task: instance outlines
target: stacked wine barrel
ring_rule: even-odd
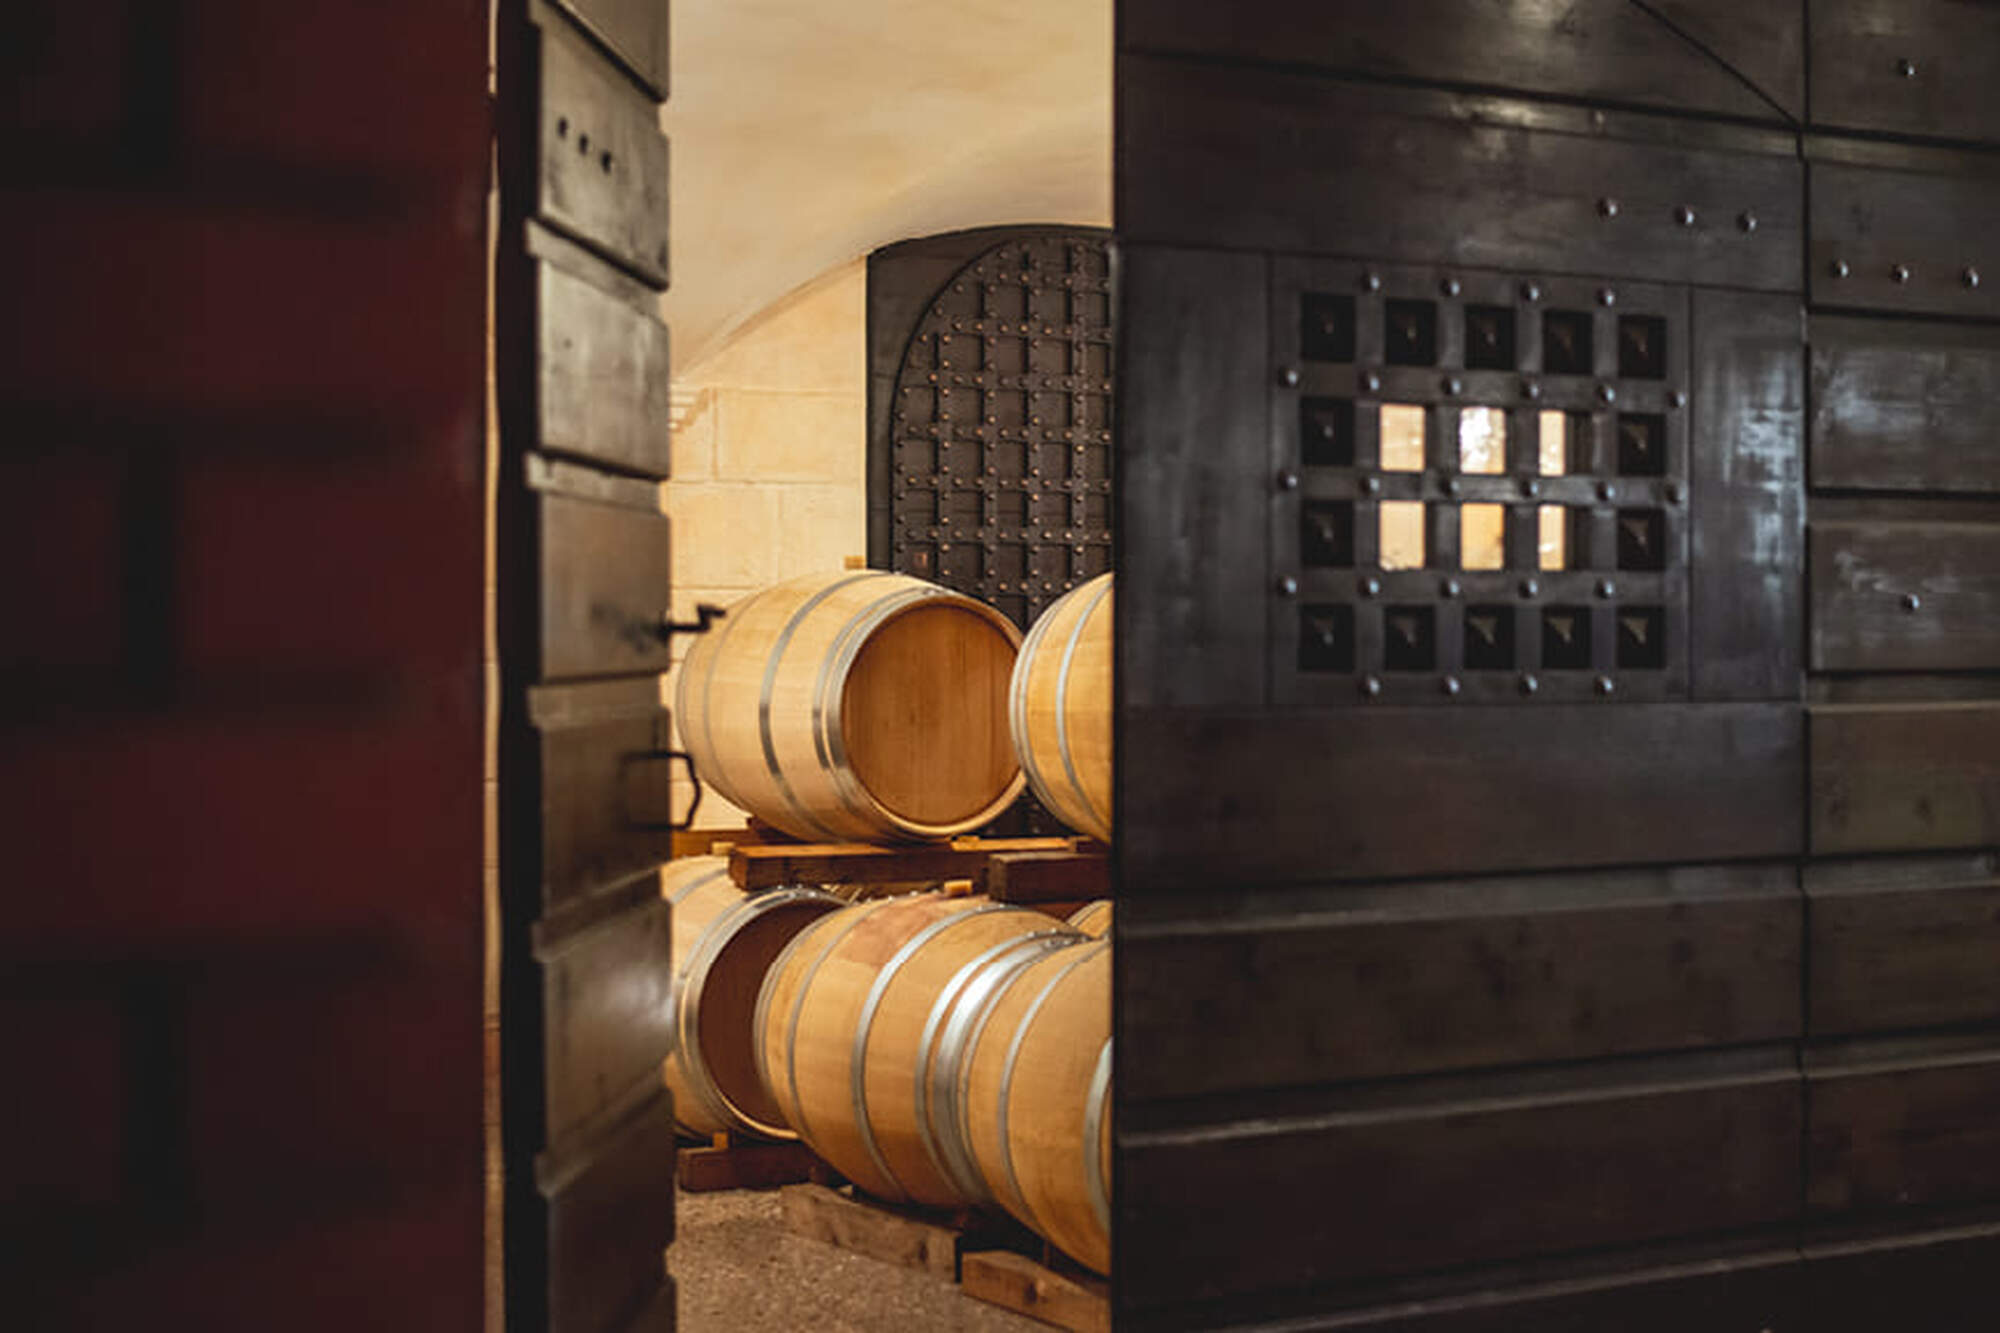
[[[1085,1265],[1109,1272],[1110,903],[1089,904],[1066,923],[1032,909],[933,891],[847,905],[815,887],[744,894],[729,881],[722,857],[696,857],[663,868],[662,892],[675,902],[675,1052],[663,1071],[686,1131],[801,1139],[861,1189],[887,1200],[926,1206],[1003,1208]],[[685,661],[676,698],[683,740],[702,780],[770,826],[809,840],[917,841],[955,836],[989,822],[1029,784],[1057,816],[1097,838],[1110,837],[1110,582],[1107,574],[1053,604],[1025,641],[992,607],[913,578],[852,571],[780,583],[737,604]]]

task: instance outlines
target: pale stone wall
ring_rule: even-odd
[[[672,479],[661,486],[662,505],[671,523],[675,618],[691,620],[697,602],[729,603],[767,584],[802,574],[839,569],[866,556],[866,261],[856,258],[786,297],[696,364],[675,367]],[[711,792],[705,795],[696,823],[705,828],[741,826],[744,815]],[[662,680],[663,699],[671,708],[675,673]],[[677,663],[691,640],[676,640]]]

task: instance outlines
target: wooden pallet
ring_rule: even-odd
[[[709,1144],[680,1146],[676,1155],[676,1187],[687,1194],[736,1189],[766,1189],[811,1181],[824,1182],[833,1178],[831,1171],[805,1144],[796,1141],[776,1142],[737,1138],[728,1134],[717,1134]]]
[[[785,1186],[781,1192],[786,1226],[796,1234],[899,1266],[920,1269],[946,1281],[957,1281],[968,1295],[1073,1333],[1107,1333],[1111,1326],[1108,1282],[1069,1263],[1015,1221],[974,1211],[930,1212],[891,1205],[852,1192],[815,1183]]]
[[[1110,894],[1108,848],[1086,837],[1000,839],[963,838],[947,843],[892,847],[853,843],[829,844],[735,844],[728,849],[731,879],[747,891],[792,884],[876,886],[911,886],[963,880],[996,900],[1016,903],[1081,902]]]

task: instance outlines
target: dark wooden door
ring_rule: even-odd
[[[1118,61],[1120,683],[1117,1298],[1127,1325],[1196,1327],[1296,1316],[1394,1330],[1970,1327],[1978,1309],[1958,1272],[1992,1250],[2000,1200],[1988,1127],[2000,1119],[2000,1028],[1984,902],[1993,890],[1995,516],[1988,393],[1993,159],[1965,148],[1892,144],[1884,134],[1990,139],[1981,6],[1713,3],[1239,5],[1123,0]]]
[[[502,4],[498,26],[501,208],[496,260],[495,330],[501,447],[497,518],[497,619],[500,659],[501,1032],[506,1327],[579,1333],[671,1328],[674,1302],[662,1255],[673,1229],[673,1116],[658,1073],[671,1041],[669,913],[657,890],[657,865],[670,855],[668,728],[658,681],[668,662],[668,524],[659,507],[659,481],[668,474],[667,333],[656,312],[667,277],[667,146],[657,125],[667,74],[666,0]]]

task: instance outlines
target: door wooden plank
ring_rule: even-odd
[[[2000,768],[1993,759],[2000,751],[2000,705],[1985,702],[1820,706],[1810,709],[1812,851],[1815,855],[1980,846],[2000,844]]]
[[[2000,667],[2000,525],[1950,522],[1815,522],[1810,529],[1811,666],[1821,671],[1895,671],[1958,670]]]

